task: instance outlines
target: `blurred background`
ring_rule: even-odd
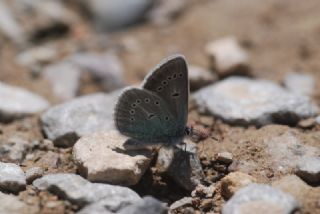
[[[263,1],[244,0],[240,2],[235,0],[123,0],[83,0],[79,1],[39,0],[1,0],[0,5],[0,81],[25,88],[44,96],[52,103],[58,103],[80,95],[100,91],[108,92],[124,86],[139,83],[147,72],[164,57],[174,53],[180,53],[185,55],[190,65],[211,71],[210,82],[235,73],[231,72],[221,75],[211,60],[210,43],[230,37],[245,53],[244,65],[251,67],[240,74],[279,81],[283,81],[285,75],[291,72],[311,73],[317,81],[320,77],[319,45],[320,33],[320,3],[312,0],[303,1],[295,0],[279,1],[275,0]]]

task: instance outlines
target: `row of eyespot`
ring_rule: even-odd
[[[172,79],[176,79],[177,77],[178,76],[181,78],[183,75],[184,74],[180,73],[177,75],[175,72],[172,76],[168,76],[167,79],[168,80],[170,81]],[[165,86],[169,83],[165,80],[164,80],[160,83],[164,86]],[[157,88],[157,91],[161,92],[163,88],[164,87],[160,86]]]

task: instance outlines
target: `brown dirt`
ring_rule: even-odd
[[[174,52],[179,52],[185,55],[189,63],[209,67],[209,60],[205,53],[204,48],[207,42],[225,36],[232,35],[239,38],[250,54],[252,69],[255,77],[281,81],[286,72],[296,69],[312,74],[316,79],[316,83],[320,82],[320,2],[312,0],[301,1],[297,0],[274,0],[264,1],[244,0],[240,2],[235,0],[192,0],[190,5],[184,13],[167,27],[161,28],[145,23],[121,32],[114,33],[109,36],[107,47],[117,52],[125,64],[126,79],[129,84],[135,84],[142,80],[145,74],[164,57]],[[258,129],[254,127],[233,127],[206,115],[200,115],[194,110],[190,110],[190,120],[196,121],[198,125],[210,131],[219,141],[209,138],[199,143],[199,153],[208,179],[212,181],[218,180],[226,173],[213,170],[214,165],[211,161],[216,153],[220,151],[230,151],[233,155],[235,160],[248,160],[256,162],[259,168],[251,173],[262,183],[270,183],[284,175],[273,171],[267,162],[265,147],[260,141],[290,131],[297,133],[304,144],[320,148],[320,125],[316,126],[310,129],[271,125]],[[43,96],[53,103],[57,103],[47,84],[43,79],[32,76],[27,69],[16,65],[14,59],[19,50],[9,43],[1,45],[0,65],[1,64],[0,80],[8,83],[26,88]],[[27,153],[34,154],[33,158],[22,163],[24,169],[38,164],[46,169],[46,173],[57,172],[76,172],[76,166],[72,163],[71,149],[52,148],[50,145],[46,147],[35,146]],[[169,203],[190,194],[175,186],[169,179],[154,176],[150,169],[138,185],[132,188],[143,194],[151,194]],[[72,213],[79,208],[66,202],[47,192],[36,192],[29,185],[27,190],[20,193],[19,197],[34,208],[33,212],[39,210],[43,213]],[[0,124],[0,143],[4,142],[12,136],[18,136],[31,142],[44,140],[38,120],[39,115],[15,121],[9,124]],[[74,26],[70,34],[62,39],[51,41],[61,48],[61,58],[71,52],[67,47],[87,45],[87,49],[94,51],[100,51],[91,41],[95,34],[87,22],[83,21]],[[320,194],[317,187],[317,192],[310,192],[301,213],[320,213],[320,207],[316,202]],[[224,201],[219,195],[219,182],[217,182],[218,190],[213,199],[213,206],[205,210],[219,212]],[[320,83],[317,88],[314,98],[320,105]],[[127,48],[126,44],[128,40],[133,41],[136,45],[132,48]],[[58,160],[56,164],[46,161],[46,158]]]

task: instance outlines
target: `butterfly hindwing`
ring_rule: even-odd
[[[115,109],[115,124],[118,130],[123,134],[146,143],[169,143],[167,141],[176,135],[180,135],[177,131],[177,122],[172,114],[167,107],[163,99],[149,91],[137,88],[131,88],[124,91],[120,96]]]
[[[159,65],[155,67],[145,79],[143,84],[143,88],[152,92],[156,94],[164,100],[168,106],[169,110],[176,119],[179,125],[178,129],[183,130],[186,126],[188,111],[189,82],[188,81],[188,72],[187,65],[185,59],[182,55],[174,55],[162,61]]]

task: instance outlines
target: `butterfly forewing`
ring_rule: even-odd
[[[123,134],[140,141],[148,143],[164,143],[177,135],[179,136],[182,134],[177,132],[178,125],[174,116],[169,110],[166,103],[162,98],[155,94],[146,90],[135,88],[132,88],[125,90],[119,98],[115,111],[115,124],[118,130]]]
[[[143,88],[152,92],[156,94],[164,100],[167,105],[169,110],[178,122],[179,126],[178,128],[180,131],[184,129],[186,125],[188,112],[188,97],[189,93],[188,72],[187,65],[184,57],[180,55],[175,55],[168,58],[161,62],[145,79],[143,84]]]

